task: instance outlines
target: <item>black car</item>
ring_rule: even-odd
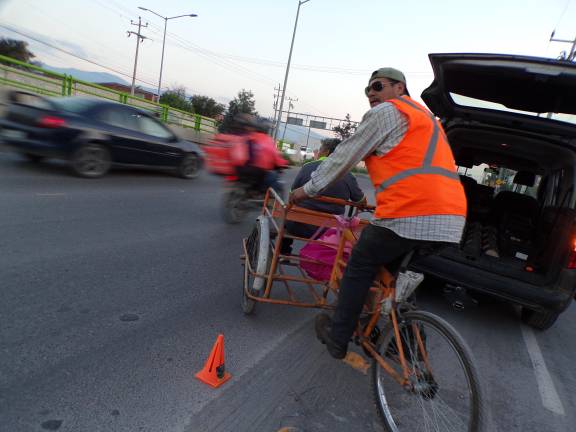
[[[441,279],[449,285],[450,296],[461,298],[454,303],[462,305],[476,292],[492,295],[522,306],[521,319],[537,329],[548,329],[573,300],[576,286],[576,64],[564,61],[531,57],[488,54],[434,54],[430,56],[435,77],[434,82],[421,95],[428,106],[442,121],[461,175],[468,202],[467,224],[461,245],[445,247],[439,254],[425,258],[416,265],[418,270]]]
[[[183,178],[190,179],[197,177],[203,164],[202,150],[195,144],[181,139],[157,119],[145,112],[133,107],[105,100],[81,97],[57,98],[47,98],[21,92],[10,92],[0,123],[0,140],[10,148],[34,162],[38,162],[45,158],[57,158],[69,161],[72,169],[79,176],[90,178],[100,177],[107,173],[113,164],[170,168]]]

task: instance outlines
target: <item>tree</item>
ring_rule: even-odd
[[[331,146],[335,146],[339,144],[342,140],[339,138],[325,138],[321,140],[321,145]]]
[[[167,105],[171,107],[192,113],[194,112],[193,107],[191,103],[187,98],[185,89],[182,87],[176,87],[165,92],[161,95],[159,100],[160,104]]]
[[[201,115],[213,118],[223,113],[225,109],[224,105],[217,102],[214,99],[207,96],[198,95],[194,95],[190,97],[190,103],[192,107],[194,112]]]
[[[7,56],[26,63],[29,63],[35,56],[32,52],[28,50],[28,43],[24,41],[17,40],[6,38],[0,38],[0,54],[6,56]]]
[[[237,114],[241,113],[245,113],[257,115],[258,114],[255,109],[255,102],[253,92],[242,89],[238,94],[236,98],[229,102],[229,105],[222,123],[220,127],[220,132],[225,132],[229,131],[233,119]]]
[[[332,129],[337,135],[339,139],[343,140],[348,138],[356,131],[357,125],[351,122],[350,118],[350,114],[346,114],[344,123],[338,126],[336,126]]]

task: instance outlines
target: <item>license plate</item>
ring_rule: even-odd
[[[25,139],[27,134],[23,131],[8,129],[4,129],[0,131],[0,136],[6,139]]]

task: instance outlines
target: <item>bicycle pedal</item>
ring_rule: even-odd
[[[346,356],[343,361],[350,366],[360,372],[366,375],[370,365],[363,357],[358,354],[354,352],[348,352]]]

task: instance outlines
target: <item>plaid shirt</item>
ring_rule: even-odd
[[[341,178],[366,157],[373,153],[379,156],[386,154],[401,142],[407,132],[408,124],[406,117],[391,103],[384,102],[371,109],[365,114],[354,135],[340,143],[329,157],[323,161],[312,175],[310,181],[304,185],[304,192],[310,196],[315,196],[333,182]],[[372,224],[390,229],[402,237],[419,240],[460,243],[461,238],[465,223],[465,217],[453,215],[431,215],[400,218],[372,219]]]

